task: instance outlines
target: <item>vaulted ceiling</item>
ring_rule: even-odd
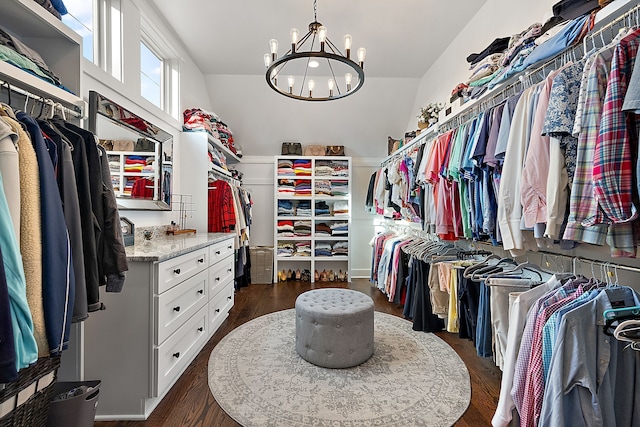
[[[341,48],[344,34],[352,34],[354,51],[361,46],[367,48],[366,69],[367,77],[392,78],[421,78],[443,51],[487,0],[317,0],[317,19],[328,28],[328,37]],[[290,28],[297,27],[303,35],[314,18],[313,0],[150,0],[184,44],[193,60],[204,74],[257,75],[264,73],[263,55],[268,52],[268,41],[273,37],[279,41],[281,54],[288,48]]]

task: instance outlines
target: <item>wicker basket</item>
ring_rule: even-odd
[[[20,370],[18,381],[6,384],[4,390],[0,390],[0,407],[13,407],[13,410],[0,419],[0,427],[42,427],[46,425],[49,407],[53,394],[57,370],[60,365],[60,357],[46,357],[39,359],[33,366]]]
[[[269,284],[273,283],[273,247],[265,246],[250,247],[251,273],[251,284]]]

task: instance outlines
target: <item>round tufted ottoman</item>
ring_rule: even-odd
[[[369,359],[374,351],[374,307],[373,300],[363,293],[347,289],[337,288],[324,288],[308,291],[298,296],[295,303],[296,315],[296,350],[302,358],[318,366],[329,368],[346,368],[358,365]]]

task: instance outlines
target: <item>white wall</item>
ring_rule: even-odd
[[[182,194],[193,190],[182,183],[180,169],[182,163],[189,163],[180,157],[180,131],[182,127],[182,117],[172,117],[145,99],[140,94],[140,22],[142,13],[157,27],[179,55],[180,63],[180,114],[186,108],[197,106],[209,110],[211,106],[204,76],[188,55],[182,43],[149,5],[146,0],[122,0],[123,30],[123,82],[119,81],[93,64],[83,59],[82,88],[82,95],[88,102],[88,94],[90,90],[96,91],[117,102],[127,109],[173,135],[175,159],[173,189],[173,193]],[[165,211],[121,211],[120,214],[132,220],[137,227],[168,224],[171,220],[177,220],[178,213]],[[206,181],[201,190],[205,191]]]
[[[558,0],[488,0],[485,5],[481,8],[425,74],[421,80],[406,128],[411,131],[417,127],[416,118],[421,108],[432,102],[446,102],[450,98],[451,92],[458,84],[467,81],[469,74],[469,65],[466,61],[466,57],[472,53],[479,53],[493,41],[497,38],[508,37],[521,32],[535,22],[544,23],[552,14],[552,7]]]

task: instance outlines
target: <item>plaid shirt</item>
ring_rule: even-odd
[[[570,293],[567,297],[553,303],[541,309],[536,317],[535,322],[532,347],[529,359],[522,410],[520,414],[521,426],[536,426],[541,413],[544,394],[543,344],[543,328],[552,315],[564,306],[583,294],[583,287],[579,285],[578,289]]]
[[[511,395],[516,408],[519,414],[523,413],[523,405],[525,397],[527,376],[529,368],[529,356],[531,353],[534,340],[535,325],[538,314],[543,308],[551,305],[558,301],[567,297],[571,291],[575,290],[584,281],[574,280],[547,294],[538,300],[531,308],[528,313],[525,328],[523,332],[515,368]]]
[[[597,225],[585,228],[582,221],[594,215],[597,209],[597,204],[593,196],[593,188],[592,179],[594,154],[601,116],[602,104],[605,94],[608,75],[606,62],[601,53],[594,58],[592,66],[589,70],[586,82],[587,87],[585,92],[582,123],[581,127],[582,131],[579,136],[576,160],[576,167],[571,192],[568,222],[563,236],[564,240],[571,240],[600,245],[604,244],[607,231],[607,227],[603,225]]]
[[[588,224],[611,223],[622,223],[636,219],[638,215],[636,207],[632,201],[633,170],[635,166],[634,152],[637,144],[637,135],[635,127],[636,116],[622,111],[622,106],[632,72],[640,40],[640,30],[637,30],[620,41],[615,49],[604,104],[599,132],[596,143],[593,170],[594,194],[600,208],[597,212],[596,217],[589,220]]]
[[[226,181],[218,180],[210,184],[213,188],[209,188],[208,199],[208,232],[230,232],[235,230],[236,220],[234,199],[231,187]]]

